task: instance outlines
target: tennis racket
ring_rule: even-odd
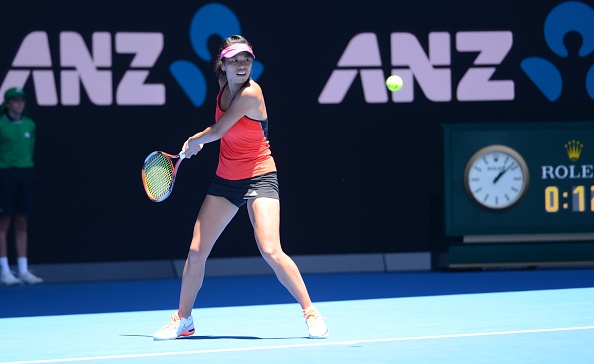
[[[171,194],[174,184],[177,172],[181,162],[185,157],[184,152],[177,155],[170,154],[160,151],[155,151],[148,155],[144,162],[142,169],[142,179],[145,190],[150,200],[156,202],[160,202],[164,200]],[[173,160],[178,159],[174,166]]]

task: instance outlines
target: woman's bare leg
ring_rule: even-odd
[[[271,266],[279,280],[299,303],[304,310],[312,305],[307,289],[298,268],[294,262],[281,248],[280,235],[280,200],[272,198],[258,198],[248,201],[248,211],[254,230],[255,237],[260,251],[267,263]]]
[[[222,232],[239,209],[225,198],[207,195],[199,212],[195,225],[189,252],[184,268],[181,287],[178,313],[179,317],[187,317],[191,315],[192,309],[198,292],[202,286],[206,261],[216,241]]]

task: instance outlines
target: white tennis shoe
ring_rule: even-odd
[[[315,307],[311,306],[306,309],[302,311],[309,331],[309,339],[318,339],[327,338],[329,335],[329,331],[326,326],[324,322],[323,317]]]
[[[43,279],[36,276],[32,273],[28,271],[27,271],[23,273],[19,273],[19,277],[21,281],[27,284],[33,285],[34,284],[38,284],[43,282]]]
[[[9,286],[20,284],[23,282],[18,278],[14,276],[12,272],[8,271],[9,272],[2,273],[0,276],[0,285]]]
[[[170,315],[171,321],[161,329],[153,334],[153,340],[172,340],[183,337],[189,336],[195,333],[192,315],[187,318],[179,317],[178,313],[174,314]]]

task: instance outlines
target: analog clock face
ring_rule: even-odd
[[[479,150],[470,158],[465,169],[464,180],[466,191],[473,200],[486,208],[498,210],[509,208],[521,200],[527,189],[529,181],[529,174],[527,166],[523,158],[514,150],[508,147],[500,145],[492,145]]]

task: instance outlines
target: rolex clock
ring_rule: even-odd
[[[464,174],[464,181],[466,192],[472,200],[485,208],[492,210],[502,210],[510,208],[519,202],[526,192],[529,184],[529,173],[528,168],[522,156],[512,148],[502,145],[491,145],[480,149],[468,160]]]

